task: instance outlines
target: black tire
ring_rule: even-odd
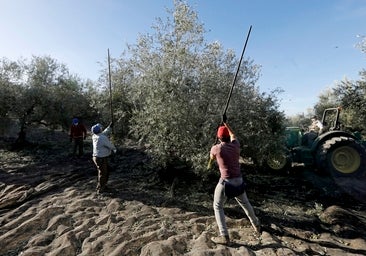
[[[265,162],[266,166],[266,168],[277,172],[286,170],[290,167],[290,163],[291,164],[287,155],[285,152],[277,151],[278,152],[273,152],[269,153],[267,157]]]
[[[346,137],[334,137],[324,142],[319,148],[317,155],[317,164],[319,169],[325,170],[335,177],[339,177],[356,176],[365,171],[366,152],[364,148],[352,138]]]

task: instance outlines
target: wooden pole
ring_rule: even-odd
[[[240,68],[242,61],[247,45],[250,35],[252,29],[252,25],[251,25],[247,34],[245,42],[241,55],[237,68],[235,75],[233,79],[232,83],[225,106],[223,111],[222,116],[226,114],[229,104],[233,90],[234,86],[235,86],[236,82],[240,69]],[[215,135],[215,140],[214,145],[217,144],[218,140],[218,139]],[[221,123],[217,126],[219,127],[222,123]]]
[[[226,114],[226,112],[228,108],[231,97],[235,83],[236,83],[237,77],[240,70],[240,68],[245,51],[249,38],[252,28],[252,26],[251,25],[247,34],[246,40],[242,51],[238,66],[233,80],[231,88],[229,92],[226,104],[224,109],[222,115]]]
[[[241,55],[237,69],[233,80],[231,88],[229,92],[225,107],[223,111],[222,116],[226,115],[226,114],[229,104],[233,90],[233,89],[235,85],[242,61],[246,48],[249,38],[252,29],[252,25],[251,25],[247,34],[247,35],[243,49]],[[213,160],[210,157],[208,164],[208,169],[210,169]],[[217,144],[218,140],[217,136],[215,134],[215,141],[213,145]],[[221,124],[221,123],[217,126],[219,127]]]
[[[111,75],[110,55],[109,49],[108,47],[108,71],[109,89],[110,98],[109,100],[110,110],[110,114],[111,122],[114,124],[113,106],[112,88]],[[114,125],[112,127],[112,134],[114,134]]]

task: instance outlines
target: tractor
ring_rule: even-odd
[[[278,171],[290,168],[296,166],[310,167],[320,171],[326,172],[330,174],[334,177],[341,177],[350,176],[355,177],[364,173],[366,166],[366,156],[365,141],[362,141],[362,137],[360,133],[356,133],[345,131],[339,120],[341,108],[325,108],[321,121],[324,127],[323,131],[315,136],[310,134],[310,132],[303,132],[300,127],[287,127],[285,130],[286,139],[284,148],[268,154],[266,161],[266,165],[269,169]]]

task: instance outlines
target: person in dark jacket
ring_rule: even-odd
[[[84,140],[86,139],[87,135],[87,131],[85,127],[82,123],[80,123],[78,118],[73,118],[71,127],[70,128],[70,132],[69,134],[70,138],[70,142],[74,141],[73,151],[73,155],[77,155],[76,154],[78,150],[78,155],[79,157],[83,155],[84,153],[83,148],[84,150]]]

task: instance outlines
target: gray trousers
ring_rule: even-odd
[[[224,210],[224,203],[226,202],[227,198],[224,193],[224,187],[221,178],[215,189],[213,207],[215,215],[216,222],[219,229],[220,235],[225,236],[229,235],[226,224]],[[246,192],[234,198],[242,208],[249,219],[253,227],[259,225],[259,221],[254,212],[254,210],[247,197]],[[240,185],[242,182],[242,177],[231,179],[226,179],[224,180],[236,186]]]

